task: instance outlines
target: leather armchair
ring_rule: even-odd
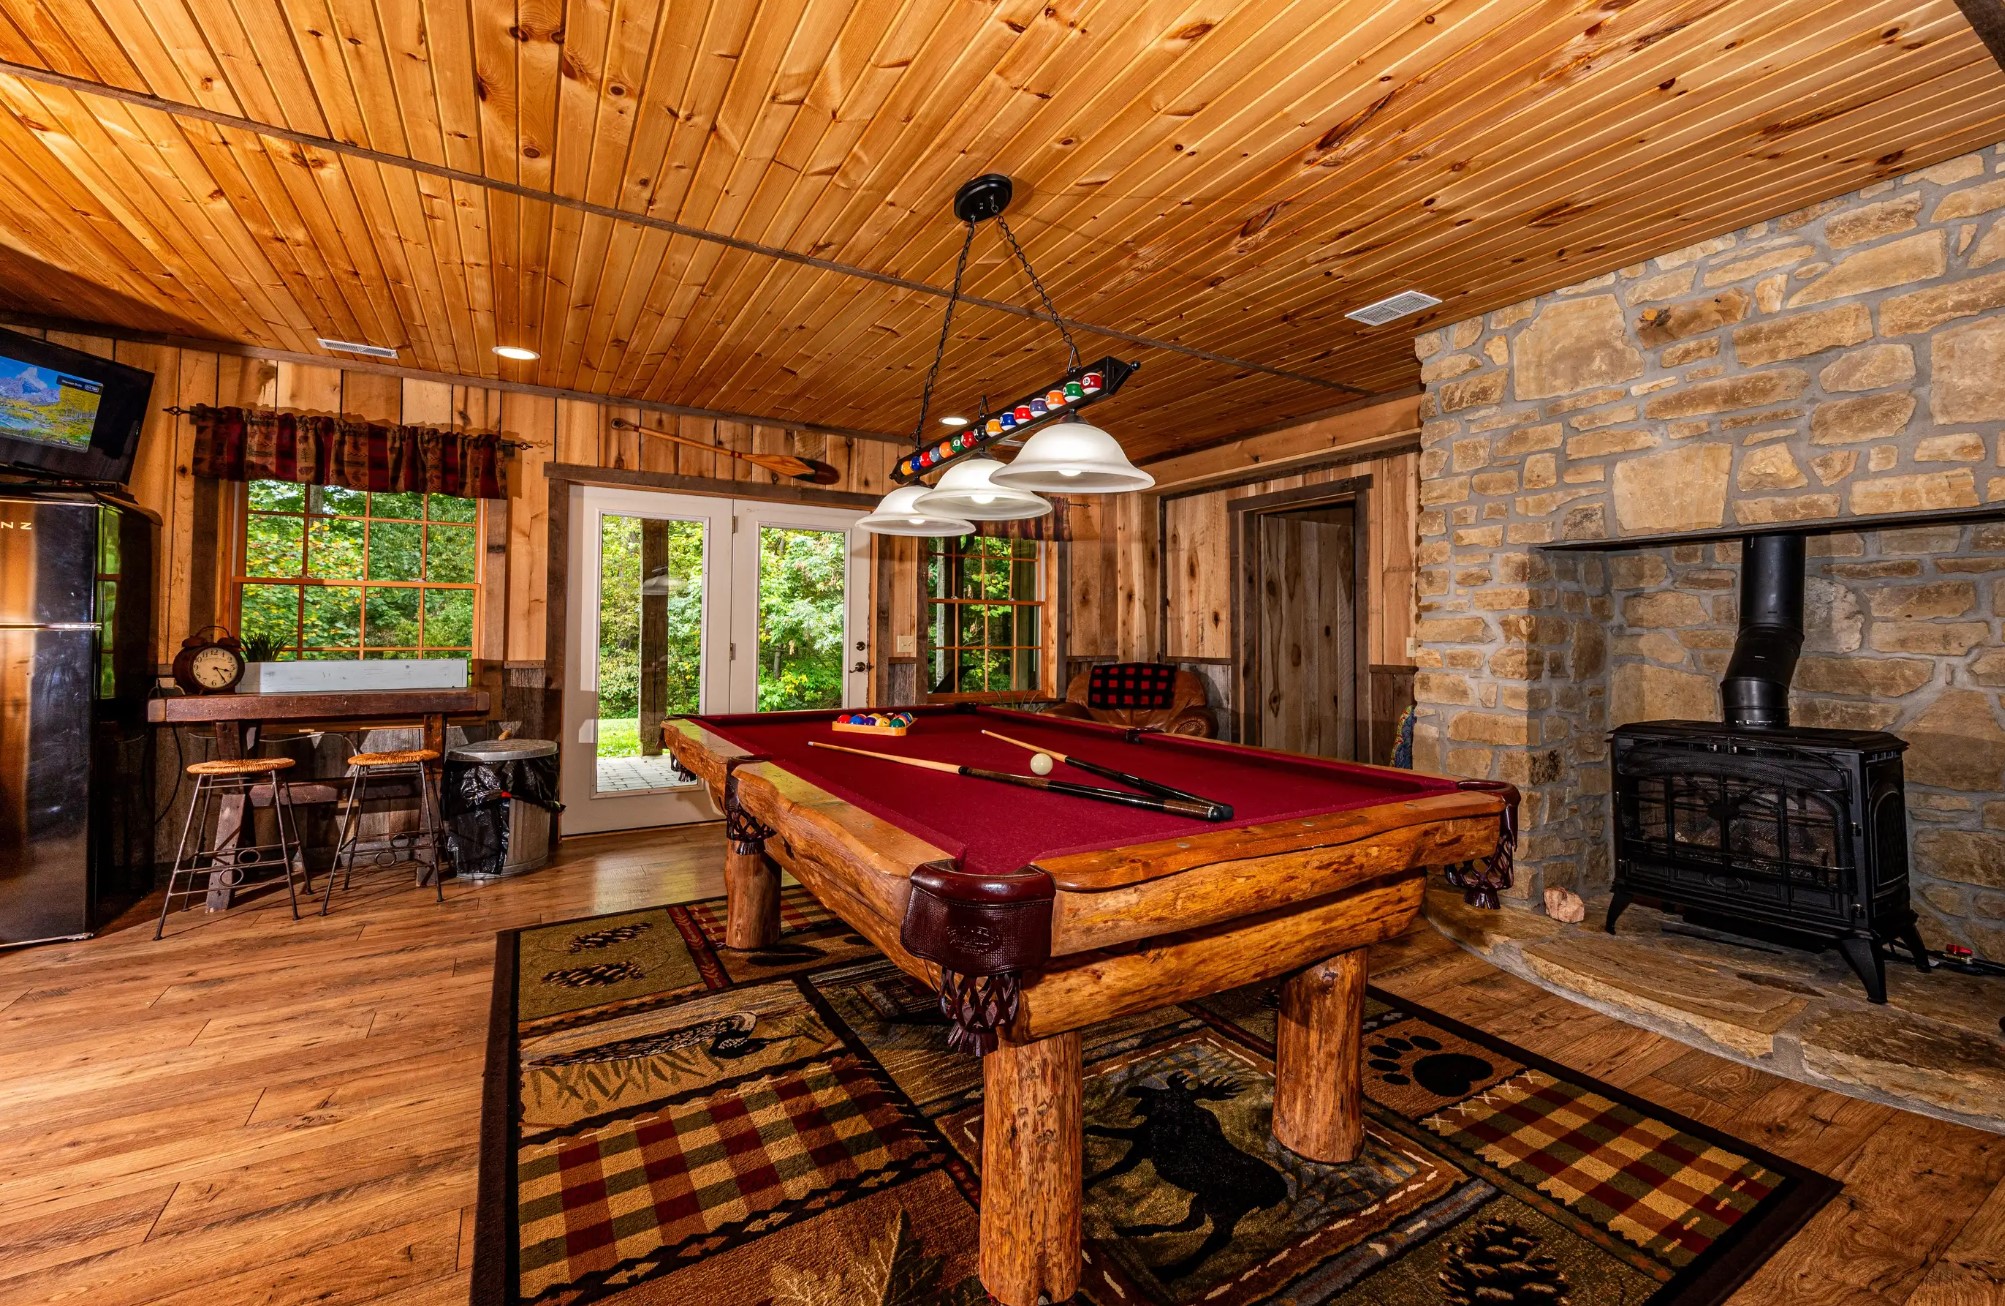
[[[1153,709],[1092,708],[1087,705],[1091,669],[1078,673],[1067,687],[1065,699],[1045,710],[1051,715],[1137,728],[1156,729],[1167,733],[1203,738],[1215,737],[1216,732],[1215,714],[1209,705],[1207,682],[1196,673],[1180,670],[1176,673],[1169,707]]]

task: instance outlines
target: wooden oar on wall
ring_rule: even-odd
[[[643,426],[623,418],[613,418],[610,425],[618,429],[629,430],[710,453],[751,463],[777,475],[821,485],[833,484],[840,479],[840,472],[828,463],[785,454],[746,452]]]

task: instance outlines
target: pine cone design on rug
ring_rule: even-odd
[[[777,1267],[771,1272],[774,1306],[986,1306],[990,1299],[974,1277],[952,1285],[941,1282],[945,1257],[928,1255],[913,1232],[909,1215],[901,1209],[886,1237],[858,1253],[846,1267],[829,1274],[791,1267]]]
[[[552,970],[543,976],[543,982],[569,988],[587,988],[604,986],[645,977],[645,971],[630,962],[615,962]]]
[[[654,928],[653,922],[637,922],[586,932],[573,937],[565,950],[573,954],[593,950],[599,950],[632,940]]]
[[[1538,1239],[1515,1223],[1487,1219],[1451,1249],[1440,1275],[1448,1306],[1571,1306],[1567,1281],[1554,1259],[1544,1251]]]

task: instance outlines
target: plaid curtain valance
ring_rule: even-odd
[[[512,443],[497,433],[461,431],[426,426],[393,424],[280,410],[198,405],[191,410],[196,435],[192,469],[196,475],[231,481],[274,480],[379,492],[430,492],[470,498],[499,499],[507,497],[503,462]]]

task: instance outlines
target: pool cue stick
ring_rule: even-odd
[[[1228,820],[1230,809],[1207,801],[1165,798],[1160,796],[1082,785],[1040,777],[988,770],[955,763],[908,757],[811,740],[809,746],[884,760],[900,764],[1087,799],[1212,821]]]
[[[1162,783],[1069,755],[1053,748],[1034,744],[983,728],[981,734],[1037,752],[1043,752],[1059,761],[1087,772],[1163,797],[1198,802],[1225,808],[1229,820],[1231,806]]]

